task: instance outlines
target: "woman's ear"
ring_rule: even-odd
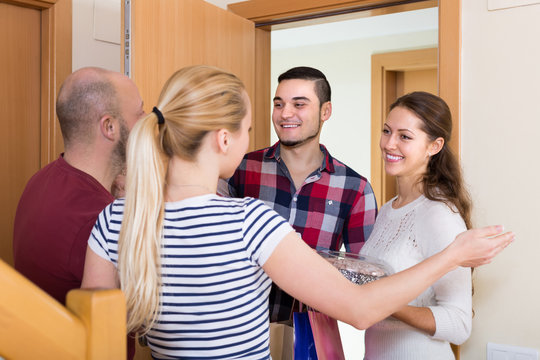
[[[229,131],[225,129],[221,129],[217,131],[215,135],[217,144],[219,151],[225,154],[228,152],[228,149],[230,145],[231,139],[231,135]]]
[[[430,144],[428,151],[429,152],[429,156],[431,156],[435,155],[441,151],[443,147],[445,142],[443,138],[441,137],[440,137],[436,139]]]

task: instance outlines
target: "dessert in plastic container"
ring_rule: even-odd
[[[335,267],[350,281],[359,285],[371,282],[394,273],[392,267],[383,261],[373,257],[338,251],[324,250],[318,250],[316,252],[328,261]]]

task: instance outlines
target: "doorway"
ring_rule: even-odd
[[[293,28],[288,29],[272,30],[271,75],[271,93],[273,97],[279,74],[294,66],[306,65],[320,69],[327,77],[332,88],[333,115],[324,125],[321,136],[321,142],[326,145],[332,155],[368,179],[372,179],[371,167],[371,63],[373,54],[438,47],[438,7],[410,11]],[[278,141],[272,129],[271,143]],[[383,204],[382,200],[377,197],[378,205]]]
[[[373,57],[384,56],[380,53],[400,53],[407,49],[421,49],[412,51],[424,52],[428,47],[432,62],[431,74],[421,74],[425,70],[420,70],[416,73],[400,71],[408,69],[412,70],[412,65],[408,66],[406,61],[414,61],[414,55],[400,65],[396,58],[394,69],[401,91],[406,91],[411,85],[412,77],[431,77],[437,94],[438,7],[410,11],[288,29],[272,30],[271,75],[271,97],[275,91],[279,74],[294,66],[306,65],[320,69],[327,77],[332,88],[333,113],[331,118],[324,124],[321,136],[321,143],[325,144],[331,154],[371,181],[372,185],[382,183],[381,172],[372,173],[372,161],[380,161],[381,155],[373,153],[372,146],[378,146],[380,131],[377,131],[377,138],[372,137],[372,69]],[[363,331],[358,330],[340,321],[339,326],[346,358],[361,358],[364,352]],[[375,196],[380,207],[385,201],[376,191]],[[271,144],[278,140],[272,129]]]

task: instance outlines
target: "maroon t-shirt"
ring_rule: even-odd
[[[87,243],[92,229],[100,212],[114,200],[113,196],[92,176],[69,165],[61,155],[58,159],[37,172],[28,182],[19,202],[15,219],[13,244],[15,269],[21,273],[61,303],[65,304],[66,296],[69,290],[80,288],[83,274]],[[134,352],[134,339],[128,339],[128,359],[132,359]]]
[[[83,273],[87,242],[98,215],[115,198],[98,181],[86,173],[71,166],[61,157],[39,171],[29,180],[19,202],[15,219],[13,244],[15,268],[61,303],[65,304],[66,295],[69,290],[80,287]]]

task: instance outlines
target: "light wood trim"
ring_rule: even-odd
[[[452,149],[459,159],[460,153],[460,82],[461,70],[460,66],[461,50],[461,0],[439,0],[439,49],[438,58],[439,80],[439,94],[448,104],[451,110],[453,118],[453,129],[454,135],[450,143]],[[385,5],[389,1],[356,1],[334,0],[297,0],[293,1],[285,0],[277,0],[270,2],[263,0],[250,0],[234,4],[230,4],[228,8],[232,11],[257,23],[269,20],[284,20],[300,14],[307,15],[315,13],[319,14],[324,13],[323,8],[335,10],[346,9],[355,4]],[[372,163],[377,161],[376,155],[372,155]],[[434,5],[430,2],[429,6]]]
[[[41,82],[42,86],[41,145],[41,166],[43,167],[58,157],[63,150],[63,141],[58,121],[57,122],[55,105],[58,92],[62,83],[72,70],[72,0],[57,0],[55,5],[42,11],[42,77]]]
[[[437,62],[438,52],[437,48],[431,48],[416,50],[372,55],[372,67],[371,82],[372,84],[371,113],[371,183],[376,199],[383,204],[383,199],[387,198],[387,191],[392,192],[394,184],[388,184],[387,181],[394,181],[385,177],[379,142],[383,121],[387,115],[390,104],[387,99],[396,99],[395,86],[385,86],[387,83],[395,81],[395,72],[402,71],[433,69],[437,69]],[[375,96],[375,94],[380,94],[380,96]]]
[[[11,4],[19,6],[28,7],[36,9],[46,9],[52,7],[58,0],[0,0],[0,2],[8,3]]]
[[[450,142],[450,146],[458,158],[460,157],[460,125],[461,113],[460,92],[461,62],[461,0],[439,0],[439,55],[438,59],[439,79],[439,94],[448,104],[451,110],[453,118],[453,138]],[[320,15],[323,11],[314,11],[314,6],[328,6],[335,10],[344,9],[351,5],[352,1],[324,0],[317,1],[313,0],[277,0],[270,2],[266,0],[250,0],[239,3],[231,4],[227,8],[239,15],[252,20],[257,24],[269,20],[284,20],[296,16],[300,13],[304,15],[316,12]],[[459,347],[453,349],[457,359],[459,360]],[[387,1],[374,1],[373,4],[383,4]],[[372,153],[372,164],[374,161],[374,156]],[[358,1],[365,4],[365,1]]]
[[[271,2],[266,0],[250,0],[227,5],[229,10],[260,25],[264,24],[297,21],[307,18],[323,16],[328,16],[329,13],[341,14],[351,12],[364,11],[373,12],[368,15],[372,16],[376,14],[390,13],[395,12],[390,6],[397,4],[401,6],[414,8],[437,7],[437,0],[419,0],[415,3],[405,4],[399,4],[403,1],[393,0],[298,0],[293,1],[287,0],[275,0]],[[396,11],[404,11],[403,7]]]
[[[253,123],[257,125],[253,128],[254,138],[253,149],[260,149],[270,146],[271,128],[271,108],[270,104],[271,92],[271,81],[270,77],[271,69],[271,32],[260,29],[255,29],[255,94],[255,105],[253,117]]]
[[[447,103],[452,113],[453,125],[453,135],[449,143],[452,150],[457,157],[460,158],[461,118],[461,104],[460,99],[461,81],[461,0],[439,0],[439,7],[439,94]]]

